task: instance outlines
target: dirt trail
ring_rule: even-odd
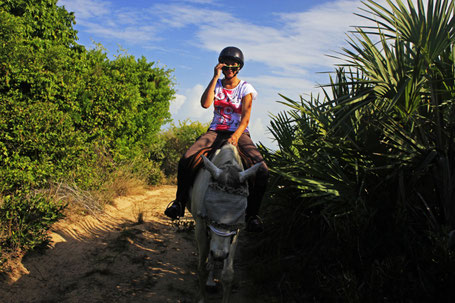
[[[25,257],[19,270],[10,276],[10,282],[0,282],[0,302],[38,302],[42,303],[63,302],[193,302],[197,287],[197,250],[193,232],[189,227],[193,220],[187,219],[179,225],[174,224],[162,214],[165,208],[175,195],[176,186],[163,186],[138,195],[120,198],[101,215],[84,217],[77,220],[66,219],[56,224],[52,233],[52,247],[41,253],[34,253]],[[232,302],[264,302],[264,300],[255,298],[247,292],[253,286],[247,279],[243,269],[246,261],[242,259],[242,246],[249,236],[242,232],[236,263],[236,284]],[[209,302],[220,302],[221,293],[210,295]],[[139,213],[143,213],[143,223],[138,223]]]

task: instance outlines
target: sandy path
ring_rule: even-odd
[[[115,201],[114,206],[109,206],[104,214],[96,217],[88,216],[75,221],[67,219],[56,224],[52,232],[53,247],[41,253],[33,253],[22,260],[23,267],[11,277],[10,281],[0,283],[0,302],[39,302],[43,303],[62,302],[193,302],[197,286],[197,278],[196,274],[197,260],[196,246],[193,231],[187,227],[193,223],[188,219],[178,226],[164,216],[162,212],[175,195],[176,188],[172,186],[163,186],[138,195],[120,198]],[[245,279],[241,257],[241,247],[236,263],[236,289],[231,302],[264,302],[264,299],[254,299],[248,292],[252,283]],[[210,302],[218,302],[221,298],[221,293],[210,295]],[[246,240],[247,234],[243,233],[240,238],[242,246]],[[143,223],[138,223],[138,214],[143,213]]]

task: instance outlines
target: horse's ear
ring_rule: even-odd
[[[248,179],[250,177],[256,174],[258,170],[262,165],[262,162],[258,162],[260,163],[257,163],[253,166],[244,171],[239,173],[239,178],[241,183],[242,183]]]
[[[208,158],[203,155],[200,156],[202,156],[205,168],[209,171],[213,178],[216,180],[218,179],[222,171],[222,170],[215,166]]]

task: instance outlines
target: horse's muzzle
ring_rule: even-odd
[[[221,261],[225,260],[229,256],[229,252],[226,252],[222,250],[219,250],[213,251],[211,249],[210,253],[213,259],[213,260],[217,261]]]

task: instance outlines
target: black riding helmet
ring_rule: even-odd
[[[223,62],[224,59],[232,59],[239,63],[240,65],[240,69],[243,67],[244,63],[244,57],[242,52],[239,48],[231,46],[225,48],[221,51],[218,59],[219,63]]]

